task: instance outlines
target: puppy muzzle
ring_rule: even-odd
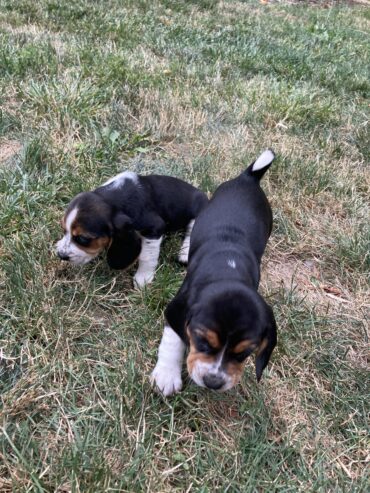
[[[83,251],[73,244],[68,238],[64,237],[64,238],[58,241],[56,245],[56,253],[60,259],[64,261],[68,261],[72,264],[77,265],[83,265],[91,261],[96,256]]]
[[[209,364],[198,361],[193,366],[189,374],[191,378],[198,386],[203,387],[221,392],[228,390],[234,386],[238,381],[238,380],[221,369]]]
[[[219,390],[223,387],[225,386],[225,380],[222,374],[207,374],[203,376],[203,381],[205,386],[210,389],[215,390]]]
[[[58,251],[57,250],[57,254],[60,259],[64,261],[69,261],[70,259],[70,257],[62,252]]]

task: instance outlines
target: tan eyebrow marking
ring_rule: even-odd
[[[245,339],[238,343],[232,350],[232,352],[236,354],[241,353],[247,349],[250,348],[255,347],[255,344],[249,339]]]
[[[216,332],[212,330],[208,329],[207,329],[204,335],[205,339],[207,340],[211,347],[215,348],[216,349],[220,348],[220,341],[218,336]]]
[[[195,329],[194,333],[201,337],[205,339],[206,339],[210,346],[215,349],[220,349],[221,347],[220,341],[218,335],[214,330],[201,328],[203,329]],[[188,331],[188,335],[190,335],[189,333]]]
[[[75,220],[71,228],[71,232],[72,236],[80,236],[78,235],[89,237],[87,238],[92,238],[90,234],[81,227],[77,222],[77,225]]]

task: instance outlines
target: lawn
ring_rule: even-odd
[[[106,0],[0,0],[0,396],[0,492],[366,492],[370,481],[366,466],[370,451],[367,416],[369,397],[367,313],[369,306],[369,132],[369,42],[370,2],[357,2]],[[62,232],[59,223],[68,202],[77,192],[92,189],[121,170],[163,173],[184,178],[210,193],[223,181],[239,174],[265,147],[272,147],[278,156],[262,183],[274,210],[274,228],[263,263],[261,291],[274,308],[279,334],[278,346],[260,384],[255,381],[252,357],[240,385],[225,394],[210,392],[186,381],[182,392],[168,400],[153,392],[148,377],[154,366],[163,324],[163,310],[180,285],[186,270],[175,262],[181,237],[167,238],[154,284],[142,291],[133,290],[132,272],[111,271],[103,258],[78,269],[58,260],[53,249]]]

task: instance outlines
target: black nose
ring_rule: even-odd
[[[57,253],[60,259],[66,261],[70,260],[69,259],[69,256],[59,252]]]
[[[210,374],[203,376],[203,381],[206,386],[210,389],[217,390],[221,388],[225,383],[225,382],[222,377],[216,375]]]

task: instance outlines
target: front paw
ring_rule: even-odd
[[[189,251],[187,249],[185,252],[181,251],[180,252],[178,256],[178,260],[181,264],[186,265],[188,264],[188,255]]]
[[[149,284],[153,281],[154,275],[154,273],[141,273],[137,272],[134,277],[134,284],[135,288],[140,289],[144,287],[145,285]]]
[[[164,396],[168,396],[176,393],[180,391],[182,387],[182,383],[181,374],[170,367],[160,366],[157,364],[152,373],[150,377],[151,384],[156,387]]]

